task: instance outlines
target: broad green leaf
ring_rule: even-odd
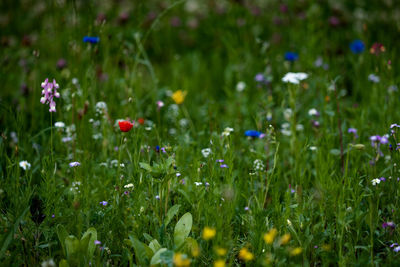
[[[157,240],[155,239],[153,239],[149,244],[150,250],[151,248],[154,253],[160,249],[161,247],[161,246]]]
[[[168,250],[165,248],[160,248],[153,256],[150,262],[150,266],[154,266],[162,263],[161,258],[160,258],[162,253]]]
[[[184,246],[183,250],[186,254],[190,254],[195,257],[197,257],[198,256],[200,251],[199,246],[196,240],[191,237],[187,237],[184,242]]]
[[[79,241],[75,236],[71,235],[69,235],[64,241],[66,249],[67,257],[68,260],[75,257],[75,255],[78,251],[80,246],[80,242]]]
[[[136,259],[139,264],[143,266],[147,266],[149,264],[148,263],[153,255],[153,251],[145,244],[140,241],[134,237],[133,236],[129,236],[129,238],[134,249]]]
[[[88,234],[83,236],[80,241],[79,246],[79,250],[80,256],[87,256],[88,254],[87,255],[88,250],[89,242],[91,238],[91,233]]]
[[[188,236],[191,230],[192,226],[192,217],[191,213],[187,212],[189,213],[184,214],[178,222],[175,227],[174,234],[174,239],[175,247],[178,248],[182,246],[185,240]]]
[[[181,205],[177,204],[173,206],[168,210],[165,220],[164,224],[165,226],[166,228],[172,219],[178,212]]]
[[[139,165],[140,167],[150,172],[152,171],[152,168],[150,164],[142,162],[140,162]]]
[[[87,254],[89,258],[92,258],[93,255],[96,247],[95,243],[94,243],[97,238],[97,231],[95,228],[91,227],[90,229],[89,227],[82,237],[82,239],[89,235],[91,235],[90,240],[88,246]]]
[[[167,265],[168,267],[172,267],[173,265],[173,258],[174,252],[170,250],[164,250],[160,255],[160,257],[161,263]]]

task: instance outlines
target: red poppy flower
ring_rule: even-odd
[[[132,123],[128,121],[119,121],[118,123],[121,131],[124,132],[129,132],[133,126],[133,123]]]
[[[139,118],[138,121],[139,124],[143,125],[145,121],[143,118]]]

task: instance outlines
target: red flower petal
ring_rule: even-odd
[[[128,121],[119,121],[118,123],[121,131],[124,132],[129,132],[133,126],[133,123],[132,123]]]

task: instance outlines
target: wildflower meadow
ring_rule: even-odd
[[[400,266],[400,164],[400,121],[399,68],[400,6],[397,0],[368,1],[356,0],[217,0],[153,0],[141,1],[119,0],[3,0],[0,6],[0,266],[179,266]]]

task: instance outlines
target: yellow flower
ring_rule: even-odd
[[[186,267],[190,266],[190,259],[185,255],[180,253],[176,253],[175,255],[174,253],[173,261],[174,265],[178,267]]]
[[[215,250],[217,255],[221,256],[221,257],[226,255],[227,251],[225,248],[216,248]]]
[[[269,232],[265,234],[263,238],[264,238],[264,240],[267,244],[271,244],[273,243],[275,238],[277,235],[277,230],[274,228],[272,228]]]
[[[197,257],[200,255],[200,248],[198,246],[194,246],[193,248],[192,246],[191,252],[192,256],[196,258]]]
[[[246,248],[242,248],[239,252],[239,258],[245,261],[250,261],[254,259],[254,255]]]
[[[179,90],[175,91],[172,95],[172,98],[176,104],[181,104],[183,103],[187,93],[186,91]]]
[[[217,260],[214,262],[214,267],[225,267],[225,261],[221,259]]]
[[[202,238],[205,240],[209,240],[215,237],[216,233],[216,229],[215,228],[205,227],[203,230]]]
[[[288,233],[284,235],[280,238],[280,242],[278,242],[282,245],[285,245],[290,241],[291,235]]]
[[[292,249],[290,253],[291,256],[296,256],[302,253],[302,249],[301,247],[297,247],[297,248]]]

